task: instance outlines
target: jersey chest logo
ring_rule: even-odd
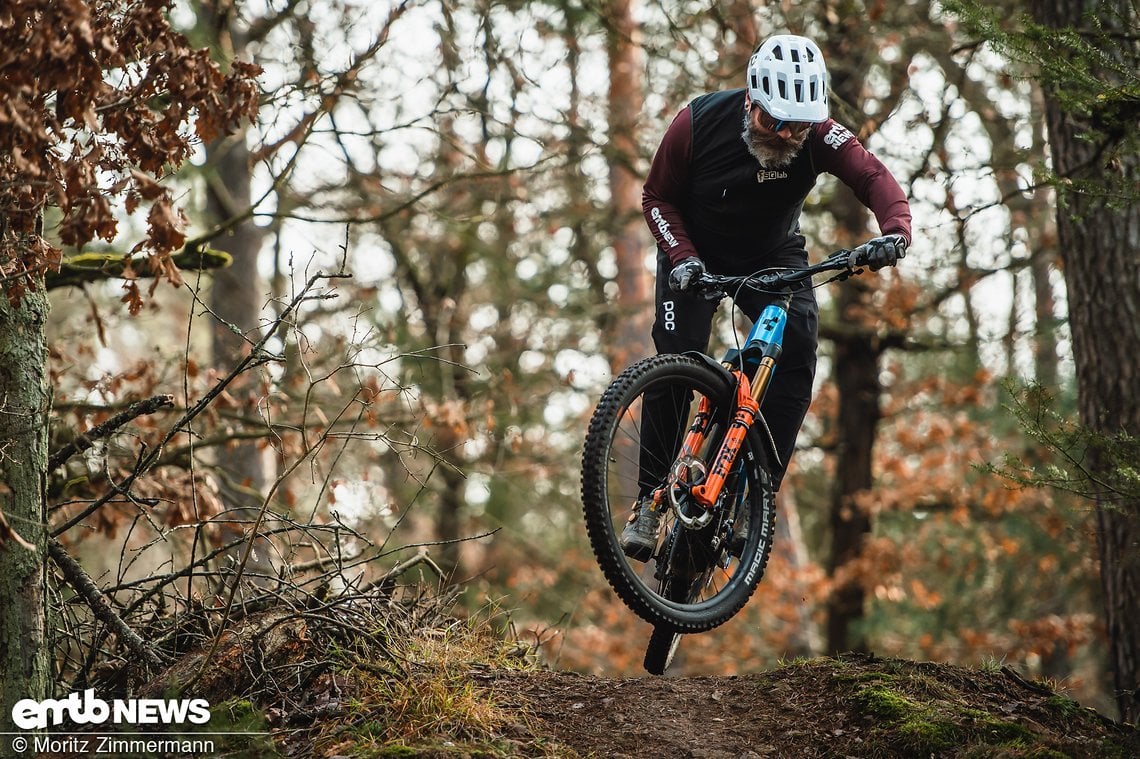
[[[784,171],[770,170],[760,169],[757,173],[756,178],[758,183],[763,183],[767,181],[780,180],[788,178],[788,173]]]

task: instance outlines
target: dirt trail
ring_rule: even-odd
[[[991,757],[1140,757],[1140,734],[1040,685],[1025,680],[1008,668],[985,672],[947,665],[853,656],[788,665],[767,673],[733,677],[655,678],[613,680],[556,672],[485,675],[500,700],[531,712],[538,719],[527,730],[534,735],[546,734],[570,754],[603,757],[875,757],[960,756]]]

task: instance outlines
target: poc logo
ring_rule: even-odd
[[[665,331],[675,331],[676,325],[675,303],[672,300],[663,302],[662,306],[663,310],[662,317]]]

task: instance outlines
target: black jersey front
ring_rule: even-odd
[[[729,271],[746,262],[766,258],[791,245],[799,248],[799,217],[803,203],[818,178],[808,150],[801,150],[787,166],[775,169],[763,169],[749,152],[742,136],[745,126],[744,89],[702,95],[690,103],[692,137],[688,184],[679,208],[686,230],[702,258],[717,270]]]

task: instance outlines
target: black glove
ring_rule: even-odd
[[[688,257],[674,266],[669,274],[668,281],[669,288],[676,292],[686,292],[692,290],[700,278],[706,271],[703,261],[696,257]]]
[[[865,264],[873,271],[877,271],[883,267],[896,265],[897,261],[905,257],[907,242],[903,236],[896,234],[890,234],[872,239],[855,249],[856,261],[861,264]]]

